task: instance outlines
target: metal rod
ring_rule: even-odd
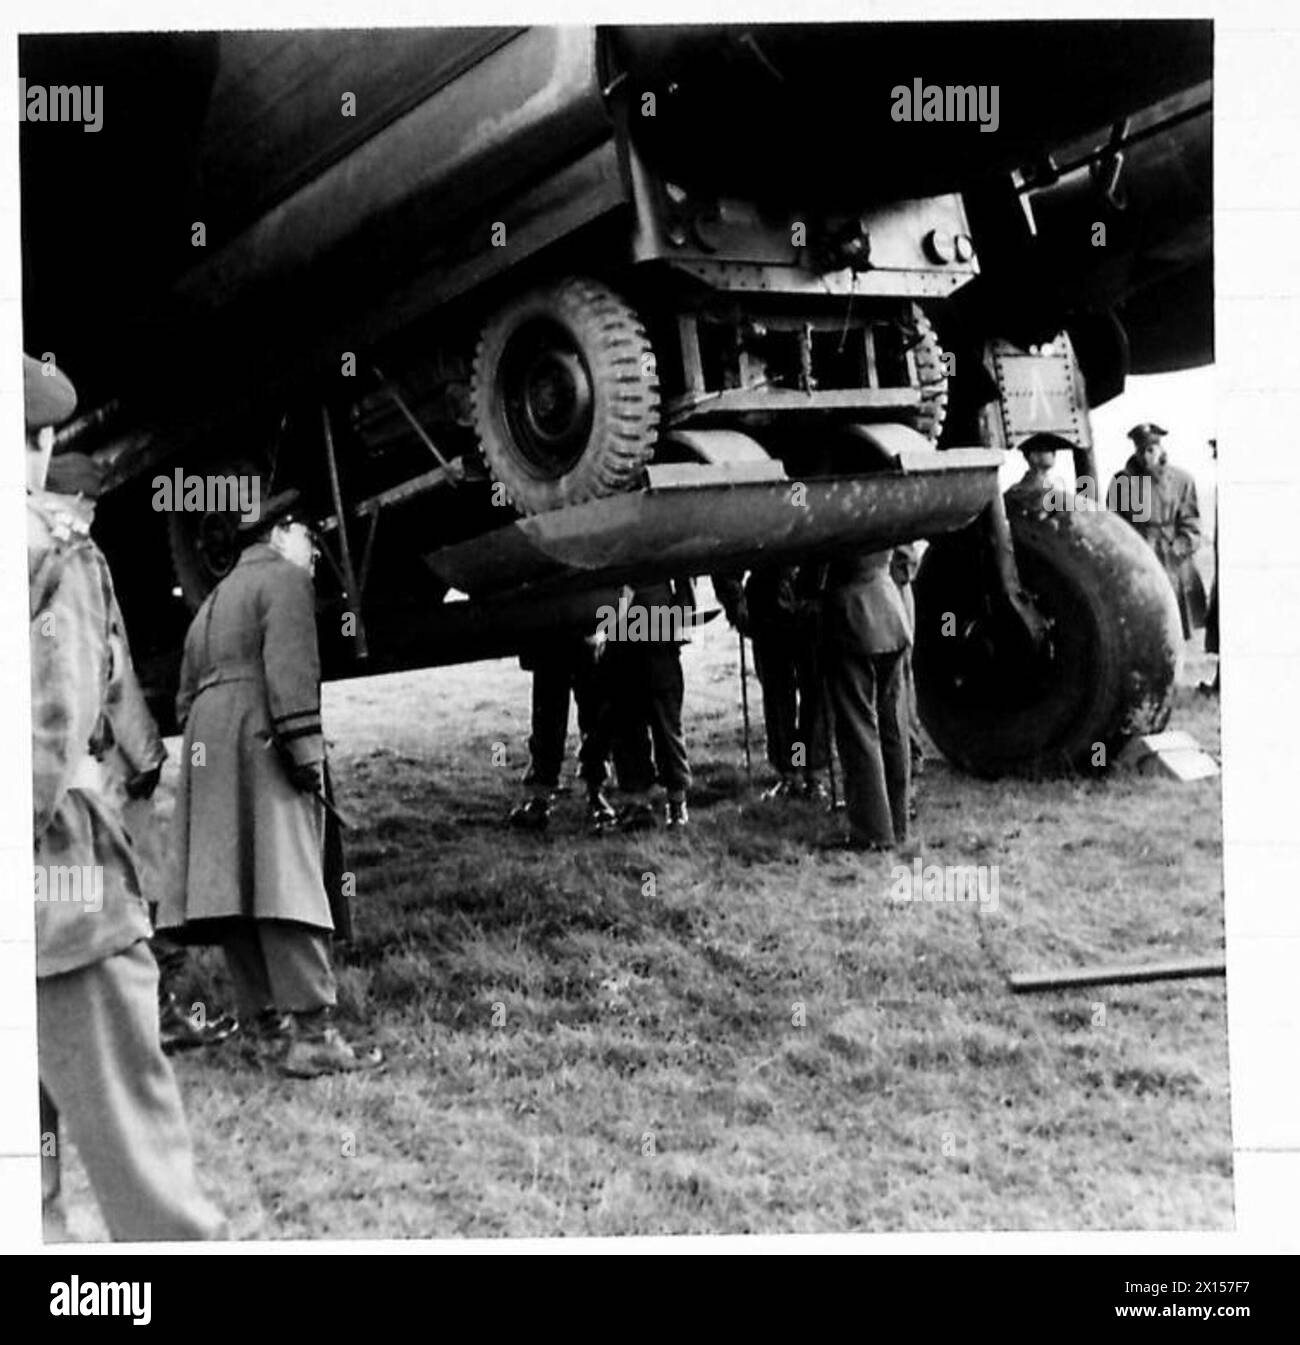
[[[1226,975],[1226,963],[1221,959],[1183,959],[1165,963],[1139,964],[1127,967],[1099,967],[1052,971],[1011,973],[1008,979],[1010,990],[1021,993],[1106,984],[1143,983],[1157,981],[1206,977],[1222,977]]]
[[[359,598],[363,599],[369,575],[376,533],[381,516],[382,510],[377,509],[372,515],[369,529],[363,550],[359,583]]]
[[[1081,157],[1062,165],[1053,165],[1054,175],[1049,183],[1044,184],[1033,180],[1017,185],[1017,191],[1021,194],[1032,191],[1043,185],[1051,185],[1062,177],[1094,162],[1100,161],[1113,154],[1116,149],[1127,149],[1148,139],[1165,134],[1181,124],[1212,112],[1212,100],[1199,103],[1130,135],[1118,142],[1112,137],[1102,146],[1085,154]]]
[[[345,829],[352,829],[352,824],[350,820],[325,794],[323,789],[309,792],[309,796],[318,803]],[[268,731],[260,734],[265,750],[272,751],[277,750],[277,742],[273,734]]]
[[[738,631],[742,709],[744,751],[747,785],[752,788],[751,730],[747,680],[748,676],[745,635]]]
[[[819,657],[818,669],[819,689],[822,701],[824,728],[827,756],[827,768],[831,799],[831,809],[832,813],[838,810],[840,802],[838,775],[836,767],[836,752],[834,726],[834,710],[829,691],[829,682],[825,675],[824,666]]]
[[[435,457],[443,469],[447,472],[448,478],[453,486],[459,483],[451,463],[447,460],[410,410],[397,390],[375,365],[371,367],[383,385],[385,391],[425,445]]]
[[[1000,491],[996,491],[985,510],[981,522],[992,551],[998,578],[999,597],[1003,598],[1021,623],[1028,638],[1035,649],[1040,647],[1047,633],[1047,624],[1023,589],[1016,560],[1012,533],[1006,512],[1004,499]]]
[[[344,597],[350,608],[355,608],[356,629],[352,637],[356,657],[363,659],[369,657],[364,624],[360,608],[360,596],[353,566],[328,407],[322,403],[321,408],[322,428],[328,466],[333,504],[339,523],[340,552],[346,591]]]

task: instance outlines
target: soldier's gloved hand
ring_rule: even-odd
[[[149,799],[154,793],[159,782],[161,771],[161,764],[136,773],[125,784],[125,791],[128,797],[133,800]]]
[[[313,795],[322,795],[324,790],[324,777],[322,764],[318,761],[308,763],[295,763],[290,770],[290,777],[294,787],[301,792]]]

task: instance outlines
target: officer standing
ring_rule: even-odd
[[[332,1022],[338,996],[328,940],[336,924],[325,884],[323,857],[324,744],[320,716],[320,672],[312,575],[316,552],[311,532],[295,515],[296,491],[268,500],[236,565],[203,602],[186,636],[177,703],[184,739],[173,826],[173,878],[160,908],[158,927],[189,943],[220,943],[236,988],[242,1022],[260,1048],[288,1074],[305,1077],[361,1069],[378,1061],[353,1049]]]
[[[883,550],[837,559],[828,566],[823,612],[823,651],[837,747],[843,773],[850,848],[881,850],[907,841],[910,771],[904,663],[914,635],[899,590],[890,573],[891,551]]]
[[[829,756],[829,739],[817,637],[819,567],[771,564],[752,571],[744,587],[722,575],[714,578],[715,589],[731,623],[742,634],[752,637],[756,672],[762,688],[767,759],[779,778],[762,794],[765,799],[784,800],[807,798],[823,803],[829,796],[826,780]]]
[[[602,652],[597,637],[568,632],[551,639],[520,656],[521,667],[532,672],[531,706],[530,765],[523,782],[528,796],[511,810],[508,820],[513,827],[540,831],[548,825],[564,762],[571,700],[576,704],[581,744],[579,752],[580,773],[587,790],[587,826],[598,833],[615,821],[615,813],[605,796],[610,748],[606,730],[609,717],[600,715],[597,660]]]
[[[96,749],[103,745],[107,707],[119,690],[122,667],[113,657],[112,631],[122,622],[106,561],[77,512],[43,489],[56,425],[72,414],[76,398],[70,382],[53,367],[23,357],[28,450],[28,556],[31,624],[34,837],[39,1071],[47,1126],[58,1109],[78,1150],[112,1238],[119,1240],[213,1239],[226,1236],[225,1219],[198,1188],[179,1089],[158,1041],[158,971],[148,948],[149,922],[128,837],[105,791]],[[57,1168],[45,1178],[48,1217],[57,1219]],[[56,875],[73,890],[55,891]]]
[[[1200,543],[1200,519],[1195,480],[1189,472],[1169,462],[1163,440],[1168,431],[1150,422],[1133,426],[1128,437],[1135,443],[1134,451],[1111,484],[1108,494],[1108,506],[1127,520],[1154,551],[1168,575],[1176,597],[1185,640],[1204,623],[1206,608],[1204,587],[1193,560]]]
[[[695,609],[693,589],[689,578],[644,585],[630,594],[626,609],[635,619],[639,609],[646,633],[656,638],[621,640],[610,638],[601,659],[604,708],[612,720],[613,755],[619,787],[626,800],[619,813],[619,826],[628,832],[651,828],[658,824],[650,795],[656,780],[666,791],[665,819],[669,830],[683,830],[689,823],[687,795],[692,779],[682,723],[684,688],[681,653]]]

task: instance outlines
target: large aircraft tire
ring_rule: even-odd
[[[928,549],[916,580],[917,622],[914,667],[921,721],[942,753],[961,768],[982,777],[1103,769],[1131,735],[1161,731],[1168,721],[1183,639],[1172,587],[1155,556],[1127,523],[1104,510],[1027,513],[1008,508],[1021,584],[1050,625],[1046,641],[1036,651],[1003,605],[993,600],[992,556],[972,531],[939,540]]]
[[[635,488],[653,454],[658,434],[660,398],[653,350],[636,312],[605,285],[586,278],[571,278],[534,290],[507,304],[484,327],[473,367],[475,424],[489,469],[519,510],[529,515]]]

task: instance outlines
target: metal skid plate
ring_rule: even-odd
[[[577,586],[634,581],[740,567],[782,556],[856,548],[875,548],[956,530],[972,522],[997,492],[997,469],[1004,455],[997,450],[967,449],[908,456],[907,471],[796,480],[736,480],[725,464],[699,466],[686,482],[657,486],[519,520],[493,532],[426,554],[425,561],[441,581],[476,598],[514,592],[553,593]]]

